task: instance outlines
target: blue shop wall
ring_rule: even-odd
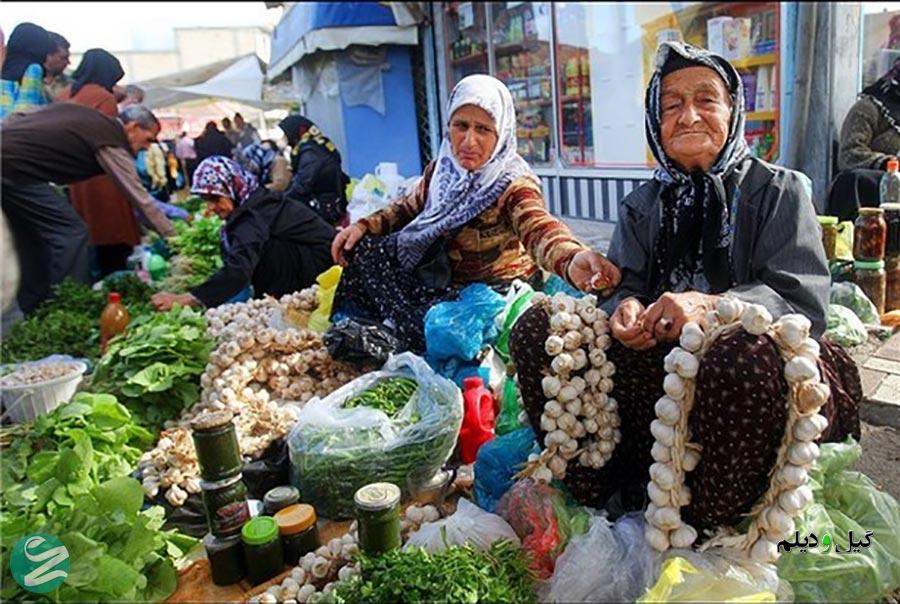
[[[347,146],[342,151],[347,172],[351,177],[360,178],[367,173],[372,173],[379,162],[397,162],[400,175],[405,177],[422,174],[422,167],[420,158],[413,87],[410,47],[402,46],[388,46],[387,59],[391,68],[382,72],[385,101],[385,116],[368,105],[347,106],[341,98],[344,130]]]

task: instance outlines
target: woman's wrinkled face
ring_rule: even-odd
[[[234,210],[234,204],[232,199],[226,196],[208,194],[200,195],[207,203],[207,216],[214,214],[224,220],[228,218]]]
[[[455,111],[450,120],[450,140],[453,153],[460,165],[468,171],[473,171],[482,167],[490,158],[498,141],[498,136],[493,119],[489,113],[482,108],[472,105],[464,105]]]
[[[732,102],[725,84],[716,72],[710,68],[697,66],[680,69],[665,76],[662,81],[661,94],[661,141],[665,154],[688,173],[695,170],[709,171],[727,142],[732,109]]]

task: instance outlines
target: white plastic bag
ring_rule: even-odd
[[[302,499],[315,507],[318,514],[327,518],[348,518],[354,515],[353,498],[356,490],[372,482],[393,482],[405,493],[419,481],[429,480],[449,457],[456,442],[463,415],[462,395],[456,385],[435,373],[422,358],[407,352],[389,358],[381,370],[365,374],[323,398],[313,398],[305,405],[288,437],[292,484],[300,490]],[[418,385],[417,391],[393,419],[382,411],[362,406],[350,409],[341,408],[345,401],[375,385],[380,379],[400,376],[412,378]]]
[[[430,552],[440,552],[450,546],[467,544],[484,551],[489,549],[493,543],[502,540],[509,540],[520,546],[520,540],[510,525],[501,517],[483,510],[465,498],[460,498],[456,512],[447,518],[434,522],[425,524],[409,537],[404,549],[419,546]]]
[[[644,535],[644,521],[641,514],[627,514],[611,524],[601,515],[592,516],[590,530],[586,533],[572,538],[556,562],[554,573],[540,592],[541,600],[545,602],[609,602],[634,601],[655,581],[658,565],[658,556],[646,542]]]
[[[351,224],[389,205],[390,201],[387,194],[387,185],[374,175],[367,173],[354,187],[347,209],[349,213]]]

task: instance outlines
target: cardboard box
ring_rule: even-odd
[[[707,21],[707,49],[717,54],[724,56],[725,50],[725,26],[733,20],[732,17],[716,17]]]

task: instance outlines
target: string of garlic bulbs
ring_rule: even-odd
[[[665,395],[656,404],[657,419],[651,427],[656,439],[652,452],[656,462],[651,468],[651,482],[647,485],[651,503],[646,514],[648,522],[646,538],[655,549],[664,550],[670,547],[688,547],[697,539],[696,531],[680,519],[680,507],[689,503],[691,494],[684,484],[684,474],[696,467],[700,459],[700,446],[688,442],[687,418],[694,401],[696,376],[701,358],[718,338],[741,328],[755,336],[766,334],[771,336],[785,362],[784,374],[789,386],[785,431],[767,491],[750,512],[751,524],[746,534],[735,535],[723,530],[700,547],[726,546],[744,550],[756,561],[773,562],[778,558],[777,542],[794,530],[794,519],[812,499],[812,493],[807,485],[808,470],[818,457],[819,450],[814,441],[827,426],[827,419],[817,413],[830,395],[828,385],[822,381],[818,368],[819,344],[809,336],[810,321],[799,314],[784,315],[776,323],[764,307],[726,296],[719,299],[715,311],[708,312],[701,325],[689,321],[683,328],[679,343],[665,359],[666,377],[664,383]]]
[[[614,364],[605,357],[610,344],[608,315],[598,307],[596,296],[589,295],[576,299],[561,292],[551,298],[538,291],[531,301],[548,313],[550,325],[544,351],[553,358],[541,384],[546,401],[540,420],[540,428],[545,434],[543,442],[545,449],[538,455],[532,455],[527,466],[519,475],[549,482],[553,478],[564,479],[569,461],[577,458],[582,466],[599,469],[611,458],[616,445],[621,439],[617,401],[609,395],[613,388]]]
[[[226,304],[211,308],[205,312],[209,334],[219,342],[232,339],[240,332],[250,332],[271,326],[279,311],[283,317],[292,313],[307,315],[318,307],[318,285],[314,285],[301,291],[283,295],[280,299],[268,296],[239,303]]]

